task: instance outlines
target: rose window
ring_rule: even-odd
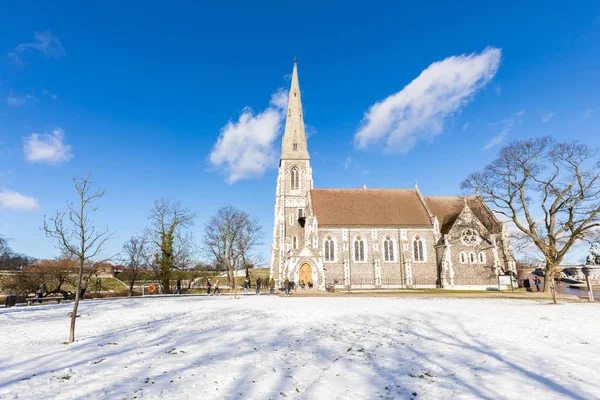
[[[461,237],[462,242],[466,245],[475,245],[479,242],[479,237],[478,233],[474,230],[470,229],[467,229],[462,232]]]

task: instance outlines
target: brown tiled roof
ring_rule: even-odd
[[[437,217],[440,225],[440,229],[442,233],[446,233],[450,230],[452,226],[464,207],[465,198],[469,207],[475,215],[490,232],[495,233],[500,233],[500,225],[498,221],[483,204],[480,198],[473,196],[423,196],[432,214]]]
[[[311,192],[312,208],[320,226],[376,226],[380,227],[391,226],[431,226],[431,220],[415,189],[313,189]]]

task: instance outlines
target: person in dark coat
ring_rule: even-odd
[[[181,286],[181,278],[178,278],[178,279],[176,283],[176,289],[175,294],[181,295],[182,291]]]
[[[38,288],[36,292],[36,297],[41,298],[45,297],[47,290],[47,288],[46,283],[44,279],[42,279]]]
[[[262,282],[261,278],[258,278],[256,281],[256,295],[260,295],[261,284]]]
[[[525,278],[523,282],[523,287],[529,292],[531,292],[532,291],[530,283],[529,278]]]
[[[82,279],[80,287],[80,293],[79,298],[82,299],[84,298],[85,293],[87,289],[89,278],[88,276],[84,276]]]
[[[540,287],[541,281],[537,275],[534,279],[534,283],[536,287],[538,293],[539,291],[540,293]]]
[[[285,295],[287,296],[291,295],[290,294],[291,283],[288,278],[286,278],[284,282]]]
[[[210,277],[207,281],[206,288],[207,286],[207,295],[210,295],[210,291],[211,291],[212,284],[210,280]]]
[[[246,295],[248,295],[248,291],[250,287],[250,282],[248,278],[246,278],[243,285],[244,293]]]

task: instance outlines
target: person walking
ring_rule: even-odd
[[[529,278],[525,278],[523,282],[523,287],[529,292],[531,292],[532,291],[530,283]]]
[[[207,281],[206,288],[207,286],[207,295],[210,295],[210,291],[211,291],[212,284],[210,280],[210,277]]]
[[[47,290],[47,288],[46,283],[44,279],[42,279],[39,286],[37,291],[36,292],[36,297],[41,298],[45,297]],[[41,300],[40,303],[42,303]]]
[[[213,294],[216,295],[217,293],[221,294],[219,288],[219,280],[217,279],[215,283],[214,288]]]
[[[540,293],[540,287],[541,281],[537,275],[534,279],[534,283],[538,293],[539,291]]]
[[[270,279],[269,284],[270,282],[270,291],[269,295],[274,295],[275,281],[274,279]]]
[[[260,293],[261,285],[262,281],[260,277],[256,280],[256,295],[260,295]]]
[[[288,278],[286,278],[284,282],[285,296],[289,296],[290,294],[290,290],[291,284]]]
[[[88,276],[84,276],[82,279],[80,287],[80,292],[79,296],[80,300],[83,299],[88,285],[89,278]]]
[[[250,282],[248,278],[246,278],[243,285],[244,291],[244,295],[248,295],[248,291],[250,286]]]
[[[178,279],[176,283],[176,289],[175,294],[181,295],[181,278],[178,278]]]

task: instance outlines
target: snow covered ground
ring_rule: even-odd
[[[67,339],[70,304],[0,310],[0,399],[102,398],[257,399],[370,399],[375,398],[462,399],[467,398],[512,399],[585,399],[600,398],[600,308],[598,304],[565,304],[554,306],[545,301],[490,299],[442,299],[351,297],[284,298],[264,296],[232,300],[225,297],[183,297],[125,299],[105,301],[86,301],[81,304],[76,344],[61,344]]]

